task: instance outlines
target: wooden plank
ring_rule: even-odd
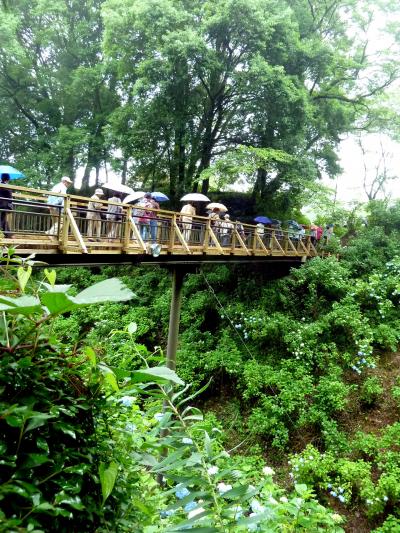
[[[142,238],[139,230],[133,218],[134,217],[129,217],[129,226],[133,233],[135,237],[135,238],[139,244],[141,249],[144,253],[147,253],[147,249],[145,244]],[[128,230],[128,236],[130,232]],[[129,243],[132,245],[132,242]]]
[[[224,255],[224,251],[219,242],[210,224],[209,231],[209,236],[213,242],[220,255]],[[209,246],[207,250],[209,254],[212,248],[210,247]],[[215,255],[213,252],[211,255]]]
[[[82,252],[86,254],[88,251],[79,230],[75,220],[70,209],[71,208],[66,208],[65,211],[69,220],[72,232],[75,237],[76,241],[77,241]]]
[[[189,248],[184,238],[176,221],[176,216],[175,216],[172,223],[174,228],[174,230],[176,233],[180,242],[188,254],[192,254],[192,252]]]
[[[269,251],[268,250],[264,244],[259,234],[257,233],[255,233],[256,241],[260,244],[262,249],[265,253],[267,255],[269,255]],[[258,252],[258,249],[256,248],[254,249],[255,255],[262,255],[260,254],[256,253]]]
[[[246,253],[246,255],[251,255],[251,253],[249,249],[247,247],[244,241],[235,227],[234,232],[234,234],[240,245],[245,251]],[[236,249],[235,250],[234,248],[233,253],[236,254]]]

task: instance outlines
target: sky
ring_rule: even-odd
[[[342,174],[338,176],[337,180],[326,178],[323,183],[332,188],[335,188],[337,183],[337,198],[346,203],[357,201],[367,202],[367,196],[363,189],[363,181],[365,172],[364,165],[364,158],[361,150],[353,136],[350,136],[341,143],[339,150],[340,163],[343,170]],[[391,179],[386,189],[386,193],[393,199],[400,198],[400,145],[387,136],[374,134],[366,134],[363,138],[363,144],[366,152],[365,159],[367,170],[367,179],[369,183],[376,174],[376,168],[381,158],[381,141],[386,153],[385,157],[389,175],[396,177],[392,181]],[[382,194],[377,198],[383,198]]]

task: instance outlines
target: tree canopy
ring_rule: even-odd
[[[168,190],[173,200],[189,190],[209,191],[214,166],[222,158],[236,157],[238,147],[281,151],[288,155],[274,165],[257,167],[250,179],[254,197],[266,201],[283,194],[288,195],[325,174],[333,176],[340,171],[336,150],[342,135],[354,129],[376,127],[378,114],[382,116],[382,93],[398,76],[398,47],[396,43],[386,51],[384,40],[370,48],[370,29],[384,12],[392,9],[391,2],[384,0],[378,7],[370,0],[359,1],[243,0],[47,0],[5,0],[1,3],[0,84],[0,159],[15,162],[28,174],[32,184],[49,184],[65,173],[74,176],[78,169],[83,173],[83,186],[87,188],[90,172],[108,164],[121,173],[124,182]],[[239,170],[228,177],[232,183],[244,177]]]

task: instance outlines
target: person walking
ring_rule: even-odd
[[[190,241],[192,226],[192,217],[196,215],[196,210],[192,203],[188,201],[182,208],[180,212],[180,221],[182,225],[183,235],[184,240],[188,243]]]
[[[157,230],[158,228],[157,215],[156,211],[151,211],[149,212],[150,220],[150,234],[152,243],[155,244],[157,240]],[[148,198],[150,205],[151,203],[151,208],[155,210],[159,210],[160,208],[159,204],[150,194],[150,198]]]
[[[9,213],[13,210],[12,195],[12,191],[9,189],[1,187],[0,192],[0,228],[6,238],[10,236],[11,234],[10,228],[8,220]],[[10,177],[8,173],[3,173],[1,176],[1,185],[9,185]]]
[[[231,243],[232,233],[234,226],[230,219],[230,215],[229,214],[225,214],[224,216],[224,220],[220,223],[221,245],[224,246],[229,246]]]
[[[48,195],[47,205],[48,203],[52,222],[51,228],[47,231],[45,233],[49,235],[57,235],[59,228],[59,220],[61,219],[62,207],[64,204],[64,198],[60,196],[56,196]],[[63,176],[60,182],[52,187],[51,192],[66,194],[69,187],[73,182],[68,176]]]
[[[100,240],[101,234],[101,212],[103,204],[99,201],[104,194],[102,189],[98,188],[92,196],[91,200],[88,204],[88,209],[86,217],[88,221],[87,235],[89,240],[92,240],[93,234],[95,232],[97,240]]]
[[[140,229],[140,235],[143,240],[147,240],[150,233],[150,220],[152,216],[152,211],[148,210],[153,208],[152,198],[150,193],[146,193],[141,201],[137,205],[138,209],[135,209],[135,216],[137,216]]]
[[[216,207],[212,209],[213,210],[209,213],[208,217],[210,220],[210,226],[216,237],[219,241],[220,223],[221,225],[220,213],[220,209]],[[210,243],[212,247],[215,244],[211,238]]]
[[[122,206],[114,204],[122,204],[120,193],[115,193],[110,199],[109,197],[109,202],[114,202],[109,204],[108,205],[106,218],[108,222],[108,233],[107,235],[108,239],[113,239],[117,238],[119,232],[118,229],[118,222],[120,222],[122,218]]]

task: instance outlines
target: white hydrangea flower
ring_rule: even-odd
[[[219,482],[217,486],[218,490],[221,495],[228,491],[232,490],[232,485],[228,484],[223,483],[225,482]]]
[[[212,466],[207,469],[207,473],[210,475],[214,475],[218,473],[219,469],[217,466]]]
[[[270,467],[269,466],[265,466],[262,470],[263,474],[267,476],[271,476],[275,474],[274,470]]]

